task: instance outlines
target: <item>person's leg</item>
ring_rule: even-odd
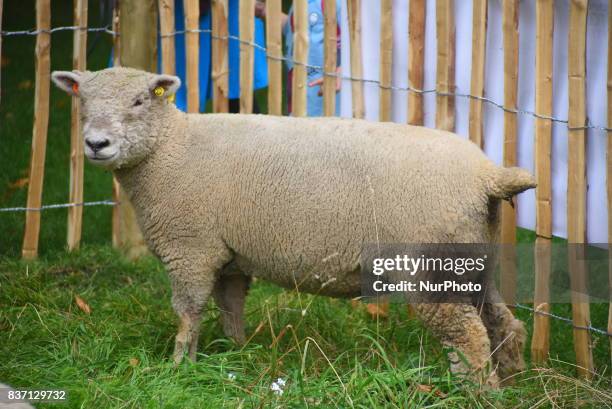
[[[239,113],[240,111],[240,99],[238,98],[234,98],[236,99],[230,99],[228,100],[229,104],[229,113]]]
[[[229,99],[229,113],[240,113],[240,100],[241,99],[238,98],[234,99]],[[260,114],[262,112],[261,111],[257,102],[255,98],[253,98],[253,106],[252,113],[256,114]]]

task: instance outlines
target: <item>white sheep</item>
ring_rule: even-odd
[[[90,161],[113,171],[132,201],[147,244],[167,268],[173,288],[172,304],[180,319],[173,358],[178,364],[186,353],[195,361],[201,312],[212,293],[221,311],[225,333],[244,342],[243,306],[250,276],[260,277],[287,288],[339,297],[352,297],[360,295],[360,256],[366,243],[494,243],[497,239],[500,201],[535,186],[532,175],[518,168],[501,168],[493,164],[475,145],[448,132],[391,123],[373,123],[359,120],[219,114],[184,114],[167,98],[177,91],[181,81],[175,76],[157,75],[127,68],[114,68],[95,72],[53,72],[52,79],[58,87],[81,99],[85,153]],[[453,372],[477,374],[478,379],[492,385],[523,367],[522,349],[526,336],[522,325],[497,297],[497,291],[493,289],[489,303],[478,308],[470,303],[419,304],[414,307],[425,324],[448,346],[453,347],[449,355]]]

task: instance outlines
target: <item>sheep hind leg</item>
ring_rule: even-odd
[[[498,377],[491,363],[491,353],[489,336],[476,308],[470,304],[458,304],[442,303],[440,304],[414,304],[416,312],[431,331],[437,336],[445,347],[450,349],[448,355],[451,373],[471,379],[478,383],[494,388],[498,387]]]
[[[244,306],[246,297],[251,279],[251,277],[244,274],[232,266],[228,266],[222,272],[216,283],[213,294],[216,302],[220,310],[220,317],[223,329],[225,335],[232,338],[237,344],[244,344],[246,340],[244,325]]]
[[[502,382],[506,384],[510,382],[510,377],[516,373],[522,371],[526,368],[523,353],[527,335],[523,323],[514,317],[512,313],[504,303],[496,302],[498,303],[485,303],[482,307],[482,320],[488,331],[491,341],[492,355],[493,363],[496,365],[498,374]]]

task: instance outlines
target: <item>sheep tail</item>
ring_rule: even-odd
[[[536,187],[535,179],[531,173],[521,168],[515,167],[498,167],[496,170],[496,175],[492,181],[489,191],[489,197],[506,200],[511,200],[512,197],[526,190]]]

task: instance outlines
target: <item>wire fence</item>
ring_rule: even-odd
[[[432,94],[437,96],[456,97],[477,100],[491,105],[508,113],[530,116],[536,119],[541,119],[565,125],[569,131],[584,130],[597,130],[611,133],[612,128],[601,125],[589,123],[588,117],[586,125],[578,127],[570,127],[567,119],[544,115],[528,110],[508,107],[487,97],[455,92],[445,92],[439,91],[435,88],[429,89],[423,89],[407,86],[383,85],[379,80],[355,77],[332,72],[326,72],[322,66],[313,65],[297,61],[288,57],[267,55],[267,48],[254,42],[244,40],[237,36],[232,35],[224,36],[217,36],[213,34],[211,29],[200,29],[190,30],[186,29],[159,36],[163,38],[189,33],[210,34],[213,39],[225,41],[232,40],[252,47],[265,53],[268,59],[279,61],[288,62],[294,65],[299,65],[321,73],[325,76],[333,77],[349,81],[356,81],[375,85],[382,89],[387,89],[395,91],[410,92],[418,94]],[[95,28],[87,28],[75,26],[65,26],[46,30],[37,30],[5,31],[0,32],[2,36],[7,37],[22,35],[34,36],[42,32],[51,33],[65,31],[86,30],[90,32],[103,32],[115,36],[120,34],[112,30],[108,26]]]
[[[383,89],[421,94],[432,94],[437,96],[456,97],[482,101],[506,112],[521,115],[531,116],[535,119],[547,120],[553,123],[564,124],[569,131],[580,130],[597,130],[611,133],[612,128],[600,125],[588,123],[580,127],[570,127],[568,120],[536,113],[532,111],[508,107],[487,97],[455,92],[440,92],[436,88],[428,89],[420,89],[408,86],[383,85],[379,80],[354,77],[333,72],[325,72],[324,67],[300,62],[288,57],[268,55],[267,48],[254,42],[244,40],[235,35],[221,36],[213,35],[212,30],[206,29],[187,30],[187,29],[160,36],[163,37],[171,37],[187,33],[210,34],[213,39],[225,41],[232,40],[252,47],[265,53],[268,59],[286,62],[320,72],[325,76],[338,78],[345,80],[373,84]],[[107,26],[103,27],[62,26],[46,30],[38,30],[34,29],[14,31],[0,31],[0,36],[4,37],[25,36],[35,36],[41,33],[47,33],[52,34],[57,32],[83,30],[94,33],[104,33],[114,36],[121,35]],[[76,207],[81,206],[85,207],[94,206],[114,206],[120,203],[110,200],[75,203],[64,203],[45,205],[38,208],[18,207],[12,207],[0,208],[0,212],[15,212],[38,211]],[[612,337],[612,333],[591,325],[585,326],[578,326],[573,323],[572,319],[548,312],[536,310],[523,304],[515,303],[513,307],[558,320],[578,329],[583,329],[602,336]]]
[[[75,203],[65,203],[45,205],[37,208],[19,207],[12,207],[0,208],[0,212],[13,212],[36,211],[75,207],[102,206],[114,206],[119,204],[119,202],[115,202],[111,200],[101,200],[103,201],[98,201]]]
[[[57,27],[47,30],[40,30],[32,29],[28,30],[8,31],[0,31],[0,35],[3,37],[8,37],[24,35],[29,36],[35,36],[41,33],[45,33],[52,34],[57,32],[68,31],[85,30],[89,32],[104,32],[113,35],[120,35],[112,30],[108,26],[102,27],[90,27],[68,26],[63,26],[61,27]]]
[[[586,326],[578,326],[573,323],[572,319],[554,314],[554,313],[536,310],[533,308],[516,302],[513,306],[519,309],[526,310],[531,312],[535,315],[536,314],[550,317],[559,320],[568,324],[577,329],[583,329],[603,336],[612,337],[612,333],[607,331],[590,325]]]

